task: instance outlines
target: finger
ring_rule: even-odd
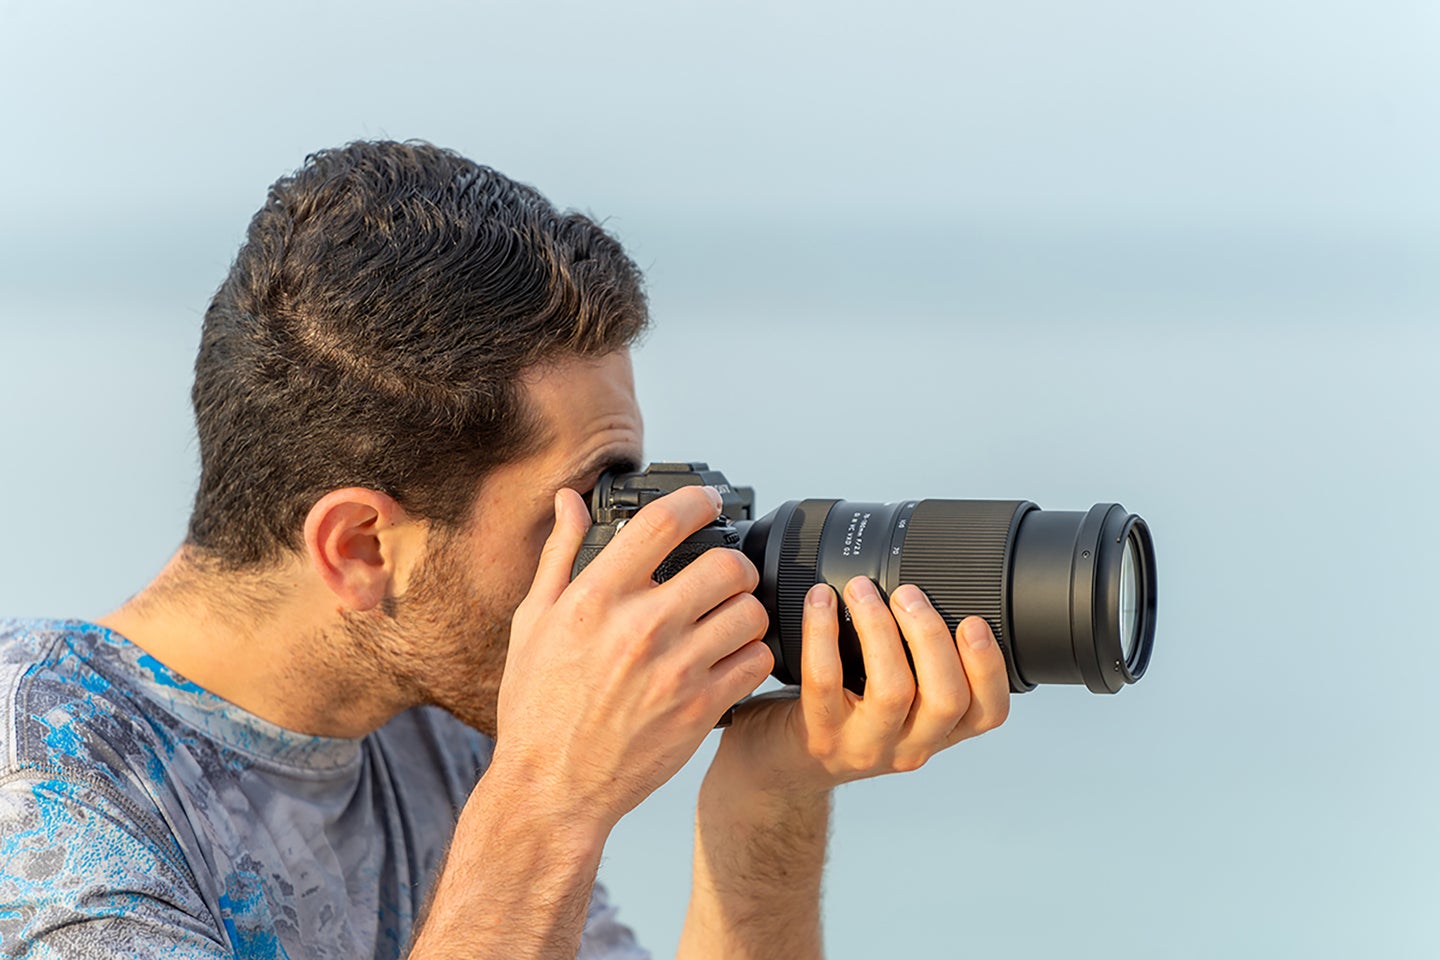
[[[769,625],[768,616],[761,602],[748,592],[731,597],[700,620],[684,651],[686,656],[690,656],[709,667],[732,654],[749,642],[764,638]]]
[[[971,704],[948,739],[947,745],[977,735],[1000,725],[1008,716],[1010,697],[1009,681],[1003,654],[995,640],[989,625],[983,618],[972,616],[961,622],[956,631],[957,646],[971,689]]]
[[[829,729],[839,725],[845,716],[847,703],[843,683],[843,665],[839,654],[836,593],[826,584],[822,583],[812,587],[806,596],[802,620],[801,679],[800,689],[803,712],[808,724],[819,729]]]
[[[754,692],[770,673],[774,665],[773,655],[766,643],[756,640],[748,643],[715,664],[710,670],[710,681],[706,697],[716,719],[743,698]]]
[[[615,537],[591,566],[602,569],[601,575],[621,584],[642,585],[650,583],[652,574],[668,554],[690,535],[718,518],[722,504],[721,494],[709,486],[688,486],[664,496],[646,505],[616,533]]]
[[[665,597],[679,622],[693,622],[734,595],[751,593],[759,584],[759,574],[752,561],[738,550],[718,547],[706,551],[662,584],[657,594]]]
[[[855,577],[846,585],[846,601],[859,638],[867,679],[860,709],[888,730],[903,726],[909,713],[915,692],[915,680],[901,642],[898,626],[874,584],[868,577]]]
[[[542,549],[538,566],[527,599],[532,597],[546,606],[552,605],[569,584],[576,555],[590,525],[589,513],[581,496],[573,490],[561,488],[555,496],[555,520],[553,528]]]
[[[916,681],[916,694],[910,717],[910,738],[916,746],[929,751],[944,743],[970,707],[972,696],[968,679],[958,652],[956,643],[942,617],[919,588],[913,585],[903,585],[892,594],[891,607],[911,653]]]

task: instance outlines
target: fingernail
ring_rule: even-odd
[[[557,520],[560,515],[562,507],[562,494],[563,490],[557,490],[554,499],[554,513]]]
[[[723,510],[723,498],[719,491],[712,486],[706,486],[703,487],[711,500],[717,515]]]
[[[825,610],[831,608],[834,602],[834,593],[828,585],[821,583],[811,587],[806,596],[806,603],[811,607],[818,610]]]
[[[853,579],[849,585],[849,590],[853,602],[864,602],[879,601],[878,591],[874,584],[869,578],[862,577]]]
[[[967,643],[972,649],[979,650],[988,646],[993,640],[992,634],[986,621],[979,618],[972,618],[965,621],[962,627],[962,632]]]
[[[892,595],[892,599],[901,609],[910,614],[917,614],[929,609],[930,605],[926,596],[917,586],[906,584],[897,589]]]

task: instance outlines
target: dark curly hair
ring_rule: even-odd
[[[273,184],[226,279],[207,309],[192,392],[202,470],[186,542],[230,569],[266,563],[300,548],[304,517],[328,490],[356,485],[383,491],[429,522],[452,527],[464,522],[485,472],[525,451],[536,431],[517,384],[520,373],[540,363],[569,356],[599,356],[632,345],[649,323],[641,275],[617,241],[586,215],[558,211],[537,191],[456,154],[423,142],[360,142],[310,155],[301,169]]]

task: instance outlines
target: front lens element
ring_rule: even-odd
[[[1123,659],[1128,663],[1132,659],[1138,635],[1139,618],[1138,609],[1139,583],[1135,541],[1133,537],[1126,537],[1122,561],[1119,594],[1120,641]]]

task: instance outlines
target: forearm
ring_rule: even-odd
[[[678,954],[683,959],[780,957],[797,960],[821,957],[820,892],[829,825],[829,792],[801,792],[759,789],[738,770],[727,770],[723,745],[703,784],[697,810],[692,894]]]
[[[576,957],[607,830],[537,799],[522,778],[510,777],[492,767],[473,791],[459,819],[443,869],[436,882],[423,923],[408,956],[412,960],[488,956],[533,960]]]

